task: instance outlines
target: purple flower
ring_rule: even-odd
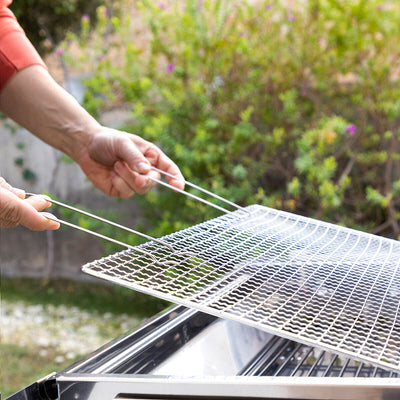
[[[58,56],[62,56],[64,54],[65,50],[63,48],[59,47],[56,49],[56,53]]]
[[[357,129],[355,125],[353,124],[351,124],[347,126],[345,130],[345,133],[347,133],[353,136],[357,133]]]
[[[82,18],[83,21],[89,21],[90,19],[89,15],[87,14],[83,14],[81,18]]]
[[[105,6],[103,10],[103,14],[105,17],[109,17],[109,11]]]
[[[265,5],[265,9],[268,10],[272,9],[272,5],[273,4],[269,3]]]
[[[170,73],[175,69],[175,64],[173,63],[169,63],[167,66],[167,72]]]
[[[159,3],[159,7],[161,10],[165,10],[166,8],[166,4],[161,2]]]

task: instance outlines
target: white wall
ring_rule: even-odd
[[[72,205],[85,207],[93,210],[108,209],[123,213],[117,222],[128,226],[133,227],[140,216],[140,212],[134,199],[120,201],[110,198],[93,187],[77,165],[59,161],[60,152],[50,147],[22,128],[18,128],[13,135],[3,122],[0,126],[0,174],[11,184],[28,192],[39,193],[44,191],[52,193],[63,201]],[[85,263],[101,257],[104,253],[103,244],[97,239],[90,235],[75,230],[63,228],[54,232],[32,232],[22,227],[8,229],[0,229],[0,268],[3,276],[27,276],[36,277],[63,276],[81,279],[80,267]],[[124,112],[118,111],[103,117],[107,125],[116,127],[130,117]],[[36,179],[32,181],[24,180],[22,173],[24,168],[28,168],[34,172]],[[75,95],[81,96],[83,92],[78,80],[73,82],[78,91]],[[18,159],[23,159],[23,166],[19,166],[14,162]],[[22,143],[23,149],[19,148]]]

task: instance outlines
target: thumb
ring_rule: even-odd
[[[0,227],[5,228],[14,227],[20,224],[32,230],[36,230],[57,229],[59,225],[48,219],[39,212],[49,206],[48,202],[44,199],[39,197],[23,200],[13,193],[6,189],[0,188]]]
[[[123,159],[129,167],[136,172],[141,173],[146,173],[151,169],[151,165],[149,161],[145,158],[143,154],[133,142],[127,138],[126,140],[120,141],[120,146],[118,146],[117,153],[118,158]]]

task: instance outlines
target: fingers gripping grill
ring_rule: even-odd
[[[195,308],[220,317],[233,319],[300,342],[316,346],[388,369],[400,371],[400,242],[276,210],[254,205],[161,238],[169,247],[153,241],[85,265],[83,272],[180,304]]]

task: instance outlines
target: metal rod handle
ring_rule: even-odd
[[[157,239],[143,233],[119,224],[96,215],[80,209],[61,202],[53,199],[46,195],[38,194],[26,193],[27,196],[34,196],[36,195],[41,196],[50,202],[57,205],[70,210],[81,214],[94,219],[118,228],[137,235],[165,246],[169,248],[173,253],[174,249],[170,244],[166,243],[161,240]],[[57,223],[58,222],[64,223],[65,222],[58,219]],[[126,244],[123,244],[127,247],[133,247]],[[90,233],[91,231],[86,230]],[[65,223],[66,225],[70,223]],[[84,228],[80,229],[83,230]],[[121,244],[122,242],[118,243]]]
[[[229,210],[214,204],[208,201],[190,193],[186,191],[177,188],[161,180],[159,180],[151,176],[145,176],[149,179],[159,184],[169,188],[175,191],[183,194],[196,200],[215,208],[225,213],[229,213]]]
[[[163,181],[150,176],[146,175],[147,178],[157,183],[167,187],[175,191],[183,194],[194,199],[217,209],[225,213],[229,213],[230,211],[224,208],[210,202],[198,196],[192,194],[184,190],[179,189]],[[185,180],[184,183],[186,185],[196,189],[212,197],[217,199],[238,209],[249,213],[249,211],[233,202],[230,201],[212,192],[190,182]],[[177,178],[173,175],[157,168],[152,166],[151,169],[163,175],[171,178],[175,179]]]
[[[182,256],[191,257],[195,256],[193,252],[185,251],[177,252],[171,245],[161,240],[152,237],[143,233],[124,226],[96,215],[61,202],[53,199],[49,196],[40,194],[26,193],[26,196],[41,196],[49,202],[81,214],[92,218],[121,229],[145,238],[169,248],[173,254]],[[121,246],[131,250],[137,251],[151,258],[154,262],[167,267],[179,265],[179,261],[168,260],[160,261],[151,253],[137,246],[132,246],[128,244],[90,230],[71,223],[60,219],[50,213],[46,217],[57,222],[100,238]]]
[[[154,255],[140,248],[131,246],[131,245],[101,234],[71,223],[64,220],[62,220],[51,214],[47,215],[46,214],[46,218],[65,225],[92,235],[102,239],[122,246],[123,247],[140,252],[150,257],[156,264],[158,261]],[[48,200],[47,197],[46,195],[46,200]]]

